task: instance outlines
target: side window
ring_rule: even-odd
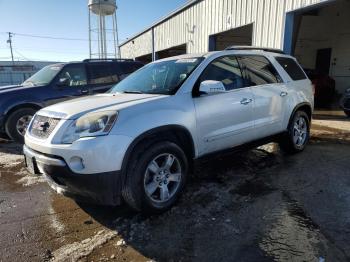
[[[142,65],[141,64],[132,62],[133,63],[125,62],[123,63],[119,63],[119,65],[118,65],[120,69],[118,70],[120,71],[119,76],[121,80],[125,78],[132,73],[138,69],[142,67]]]
[[[277,57],[276,59],[277,61],[284,69],[291,78],[291,79],[296,81],[298,80],[302,80],[307,79],[306,75],[305,74],[302,70],[300,66],[296,63],[296,61],[290,58],[286,57]]]
[[[112,70],[112,65],[94,64],[92,63],[87,65],[88,72],[90,77],[90,84],[103,84],[107,85],[112,84],[118,82],[118,77],[117,72],[113,73]]]
[[[253,86],[270,84],[282,82],[280,77],[277,71],[273,66],[268,59],[262,56],[240,56],[239,59],[243,66],[247,75],[247,81],[248,79],[249,86]]]
[[[213,80],[222,82],[225,87],[227,91],[244,87],[244,81],[241,70],[236,57],[232,56],[228,56],[220,58],[215,60],[210,64],[208,66],[204,71],[200,78],[200,82],[208,80]]]
[[[68,65],[63,68],[58,77],[59,81],[65,82],[67,86],[71,87],[78,86],[83,86],[87,84],[87,78],[85,69],[84,65],[80,65],[76,64],[78,65]]]

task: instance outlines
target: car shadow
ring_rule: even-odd
[[[119,236],[131,247],[144,256],[159,261],[169,261],[169,257],[174,261],[189,261],[193,260],[204,261],[212,261],[214,257],[220,254],[216,259],[229,259],[231,241],[238,242],[241,237],[239,234],[240,230],[231,222],[232,218],[240,205],[240,201],[250,197],[249,194],[239,194],[242,190],[249,191],[249,187],[258,192],[253,193],[258,195],[260,191],[271,192],[263,186],[251,186],[257,175],[278,164],[280,160],[280,153],[266,151],[265,149],[256,149],[251,151],[225,155],[205,162],[192,174],[185,191],[176,205],[163,214],[153,215],[147,215],[134,212],[124,204],[116,208],[94,206],[81,203],[77,204],[96,221],[109,229],[117,231]],[[250,247],[246,258],[252,258],[256,261],[265,261],[265,255],[258,246]],[[232,233],[222,239],[222,233],[228,230]],[[208,257],[198,257],[198,254],[205,254],[208,250]],[[244,189],[239,191],[240,185]]]
[[[23,151],[23,145],[21,144],[19,144],[5,138],[0,138],[0,153],[10,154],[17,155],[21,155]]]

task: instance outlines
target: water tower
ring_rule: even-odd
[[[119,45],[117,22],[116,10],[117,10],[116,0],[88,0],[89,16],[89,42],[90,58],[97,58],[101,59],[112,58],[120,58],[119,55],[120,54],[118,45]]]

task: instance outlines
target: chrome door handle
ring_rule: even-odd
[[[247,105],[253,101],[254,100],[250,99],[245,98],[243,99],[239,102],[243,105]]]
[[[283,92],[280,93],[280,96],[283,97],[287,96],[288,94],[288,93],[283,91]]]

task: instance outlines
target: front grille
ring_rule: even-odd
[[[44,116],[36,115],[33,120],[30,130],[30,134],[37,138],[44,139],[48,138],[52,132],[53,132],[60,120],[60,119]]]

